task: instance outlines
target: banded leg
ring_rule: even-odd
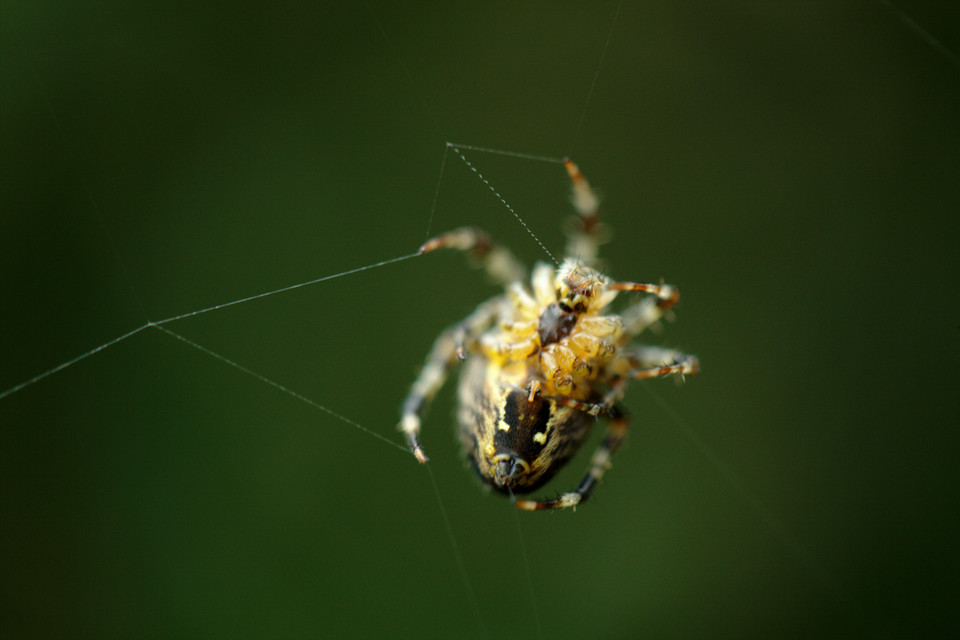
[[[444,331],[434,343],[423,367],[404,401],[399,429],[405,434],[408,445],[420,463],[426,463],[428,459],[423,450],[419,440],[419,434],[423,415],[427,407],[446,380],[452,367],[458,362],[464,359],[464,345],[470,342],[492,323],[499,310],[502,299],[498,297],[484,302],[468,317]]]
[[[625,439],[628,431],[628,420],[626,414],[617,406],[613,406],[607,414],[609,424],[603,441],[593,455],[590,468],[575,491],[562,494],[559,498],[552,500],[514,500],[517,508],[530,511],[574,507],[588,500],[605,472],[611,465],[611,459]]]
[[[670,375],[693,375],[699,372],[699,360],[694,356],[675,350],[649,346],[638,346],[627,350],[622,354],[632,368],[627,375],[634,379],[642,379],[664,377]]]
[[[609,289],[621,291],[640,291],[653,294],[653,297],[646,297],[627,308],[621,313],[624,323],[623,339],[626,341],[653,326],[665,315],[671,316],[670,309],[679,301],[679,292],[677,288],[671,285],[659,285],[635,283],[619,282],[608,285]]]
[[[442,248],[456,249],[465,252],[483,268],[496,284],[505,285],[526,279],[526,269],[508,249],[494,242],[486,231],[473,227],[463,227],[440,235],[429,240],[420,247],[419,253],[423,254]]]
[[[656,303],[662,310],[666,310],[674,306],[679,301],[679,292],[677,288],[672,285],[662,284],[659,285],[646,283],[626,282],[612,282],[607,285],[607,289],[611,290],[631,292],[641,292],[650,293],[657,297]]]
[[[599,402],[584,402],[568,396],[553,396],[552,399],[558,404],[590,415],[596,417],[607,413],[616,402],[615,394],[612,391],[605,396],[603,401]],[[619,394],[622,394],[622,390],[626,387],[625,383],[618,383]],[[615,398],[608,403],[607,398]]]
[[[564,163],[572,184],[571,201],[577,211],[578,215],[566,229],[568,240],[566,251],[567,256],[574,257],[595,268],[599,266],[597,262],[600,245],[606,242],[610,236],[608,228],[601,222],[599,212],[600,199],[581,172],[578,166],[569,159],[565,159]]]

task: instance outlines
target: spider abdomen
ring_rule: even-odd
[[[559,404],[552,398],[537,394],[531,398],[529,392],[513,378],[514,371],[492,371],[491,363],[482,356],[473,356],[464,363],[459,386],[458,432],[465,453],[482,480],[501,492],[525,493],[538,488],[550,479],[578,449],[595,420],[586,413]]]

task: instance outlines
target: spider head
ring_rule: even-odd
[[[558,303],[577,314],[596,310],[603,307],[609,302],[604,295],[606,291],[607,279],[597,271],[577,260],[566,259],[557,271],[555,282]]]

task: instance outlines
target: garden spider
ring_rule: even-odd
[[[508,250],[493,243],[487,233],[475,228],[460,228],[427,241],[420,249],[421,254],[447,247],[471,253],[494,280],[506,286],[506,292],[486,301],[465,319],[444,331],[434,344],[424,366],[404,402],[400,427],[419,462],[427,461],[419,440],[422,414],[457,362],[464,362],[459,384],[459,436],[464,450],[480,477],[498,491],[510,494],[518,508],[531,510],[573,507],[588,499],[627,434],[627,416],[619,404],[629,380],[697,373],[699,365],[695,357],[669,349],[631,344],[632,338],[658,321],[680,298],[674,286],[611,281],[597,270],[597,252],[606,232],[598,213],[599,199],[573,161],[564,161],[572,183],[572,201],[579,214],[568,232],[568,256],[558,268],[538,262],[526,287],[526,270]],[[518,500],[513,494],[531,492],[546,483],[578,449],[598,415],[608,419],[608,430],[578,488],[553,500]],[[621,291],[651,293],[620,313],[603,315],[609,305]]]

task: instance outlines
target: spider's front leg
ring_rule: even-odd
[[[446,380],[452,367],[463,358],[465,345],[474,342],[477,336],[493,322],[502,303],[502,297],[498,296],[483,303],[465,319],[444,331],[434,343],[423,367],[404,401],[399,429],[405,434],[408,445],[420,463],[428,462],[419,440],[419,435],[422,417],[427,407]]]
[[[565,231],[568,238],[566,255],[576,258],[591,266],[599,268],[598,258],[600,246],[609,240],[610,234],[609,229],[602,223],[599,212],[600,198],[583,175],[576,164],[568,158],[563,161],[572,185],[571,201],[577,211],[578,216],[569,221]]]
[[[631,292],[646,292],[654,295],[642,299],[626,309],[620,314],[624,322],[623,339],[626,343],[633,337],[641,333],[648,328],[655,326],[660,319],[666,315],[670,317],[672,307],[676,305],[679,300],[679,291],[675,286],[664,284],[659,285],[628,282],[614,282],[607,287],[612,290]]]
[[[593,455],[590,468],[576,489],[572,492],[565,493],[553,500],[515,500],[515,507],[529,511],[575,507],[589,499],[604,473],[611,465],[611,458],[625,440],[628,430],[628,417],[618,405],[614,405],[604,414],[608,421],[608,427],[602,442]]]
[[[463,227],[442,234],[425,242],[418,251],[422,254],[443,248],[456,249],[465,252],[485,270],[490,278],[497,284],[505,285],[526,279],[526,269],[508,249],[498,244],[483,230],[475,227]]]

